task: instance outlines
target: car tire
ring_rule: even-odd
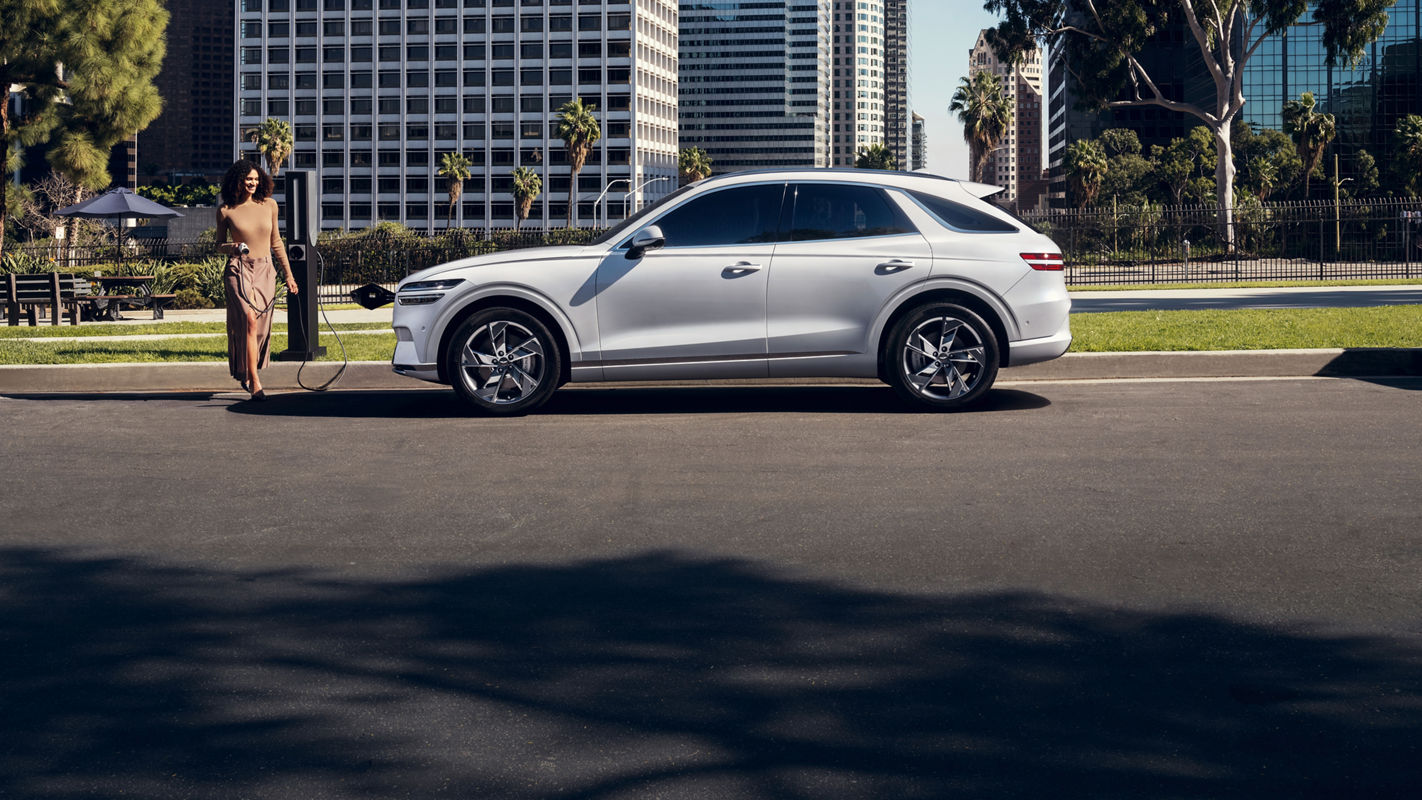
[[[905,399],[919,406],[937,410],[953,410],[966,407],[981,399],[995,381],[999,362],[999,346],[991,327],[975,312],[953,303],[933,303],[917,307],[899,319],[889,332],[882,371],[890,385]]]
[[[480,310],[460,324],[445,353],[447,373],[457,394],[478,413],[495,416],[509,416],[525,414],[544,404],[558,387],[561,373],[561,353],[554,335],[541,320],[521,310],[503,307]]]

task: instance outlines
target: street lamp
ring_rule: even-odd
[[[631,183],[631,179],[615,179],[606,184],[604,188],[595,201],[594,206],[594,216],[597,217],[599,204],[600,204],[609,190],[615,185],[619,183]],[[605,215],[606,210],[604,206],[603,211],[602,227],[606,227]]]
[[[624,195],[623,206],[623,218],[626,219],[628,215],[627,203],[628,197],[634,195],[644,187],[652,183],[673,179],[669,176],[662,176],[649,179],[638,185]]]

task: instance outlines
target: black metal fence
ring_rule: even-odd
[[[1113,209],[1057,210],[1023,215],[1025,220],[1053,238],[1065,254],[1068,284],[1150,283],[1422,277],[1422,199],[1390,199],[1329,202],[1263,204],[1245,201],[1230,225],[1220,225],[1215,206],[1119,206]]]
[[[1330,202],[1260,204],[1245,197],[1230,226],[1220,226],[1214,206],[1120,206],[1108,209],[1062,210],[1024,214],[1025,220],[1053,238],[1065,256],[1069,285],[1277,280],[1397,278],[1422,277],[1422,199],[1351,200],[1336,205]],[[432,233],[378,228],[359,233],[323,235],[318,245],[323,301],[342,301],[352,287],[374,282],[391,287],[407,274],[441,263],[490,252],[548,245],[589,243],[600,229],[458,230]],[[112,268],[119,254],[114,243],[68,248],[7,243],[1,270],[15,272]],[[126,244],[123,258],[135,267],[146,261],[199,261],[213,256],[211,244],[173,243],[158,239],[132,239]]]

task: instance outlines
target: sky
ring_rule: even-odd
[[[962,127],[948,111],[951,95],[968,69],[968,55],[981,29],[996,26],[997,18],[982,8],[983,0],[910,0],[911,8],[910,49],[910,103],[913,110],[924,118],[927,134],[927,169],[938,174],[962,178],[968,178],[968,149],[962,138]]]

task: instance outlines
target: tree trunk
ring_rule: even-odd
[[[570,178],[570,190],[567,218],[567,227],[571,229],[573,226],[576,207],[578,173],[580,170],[575,168],[571,171]]]
[[[12,177],[9,167],[9,154],[6,142],[9,126],[9,85],[8,78],[0,82],[3,87],[4,96],[0,96],[0,253],[3,253],[5,240],[5,229],[8,213],[8,189]]]
[[[1226,123],[1214,131],[1217,151],[1216,187],[1217,199],[1217,226],[1229,253],[1235,252],[1234,199],[1234,181],[1236,170],[1233,160],[1230,123]]]

